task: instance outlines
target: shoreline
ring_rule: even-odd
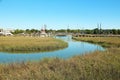
[[[76,40],[76,41],[82,41],[82,42],[94,43],[94,44],[97,44],[99,45],[106,48],[113,48],[114,47],[114,48],[119,48],[120,47],[120,43],[118,44],[117,43],[113,43],[113,42],[107,42],[107,41],[104,41],[102,40],[103,38],[100,37],[93,37],[92,39],[91,37],[72,37],[72,39]],[[111,36],[110,38],[112,38]],[[97,39],[96,41],[95,39]],[[115,38],[115,37],[112,37]],[[94,40],[93,39],[94,38]],[[117,38],[118,38],[118,37]],[[95,40],[95,41],[94,40]]]

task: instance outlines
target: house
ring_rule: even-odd
[[[9,36],[13,35],[11,32],[11,30],[8,30],[0,29],[0,36]]]

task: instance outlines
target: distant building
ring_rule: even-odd
[[[13,35],[11,32],[11,30],[8,30],[0,29],[0,36],[9,36]]]
[[[45,27],[41,29],[40,37],[48,37],[48,34],[46,32],[46,25],[43,26]]]
[[[41,29],[40,37],[47,37],[48,36],[46,32],[45,33],[45,29]]]

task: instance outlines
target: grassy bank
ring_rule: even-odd
[[[113,47],[120,47],[120,37],[73,37],[74,40],[87,42],[99,44],[103,46],[104,47],[110,48]]]
[[[76,56],[71,58],[67,60],[57,59],[59,58],[49,59],[43,59],[42,61],[36,62],[29,62],[23,63],[25,62],[20,63],[16,63],[4,65],[1,64],[0,67],[0,80],[120,80],[120,52],[119,43],[118,45],[117,43],[115,47],[115,43],[118,42],[119,42],[119,38],[112,38],[112,40],[110,41],[106,38],[103,38],[103,42],[105,40],[107,44],[108,42],[114,45],[112,46],[111,44],[111,48],[107,48],[109,49],[103,52],[95,52],[90,54],[86,54],[81,56]],[[97,39],[92,38],[91,37],[91,41]],[[113,42],[115,41],[117,42]],[[67,52],[66,54],[68,54]]]
[[[65,42],[64,41],[52,38],[42,38],[38,37],[40,38],[36,37],[0,37],[0,51],[7,52],[37,52],[50,51],[55,50],[62,49],[68,46],[69,45]]]

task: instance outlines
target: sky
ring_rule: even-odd
[[[41,29],[44,25],[45,24],[47,25],[47,29],[68,29],[66,28],[73,29],[93,29],[97,27],[97,24],[101,24],[103,29],[120,29],[120,0],[0,0],[0,28],[19,29]]]

